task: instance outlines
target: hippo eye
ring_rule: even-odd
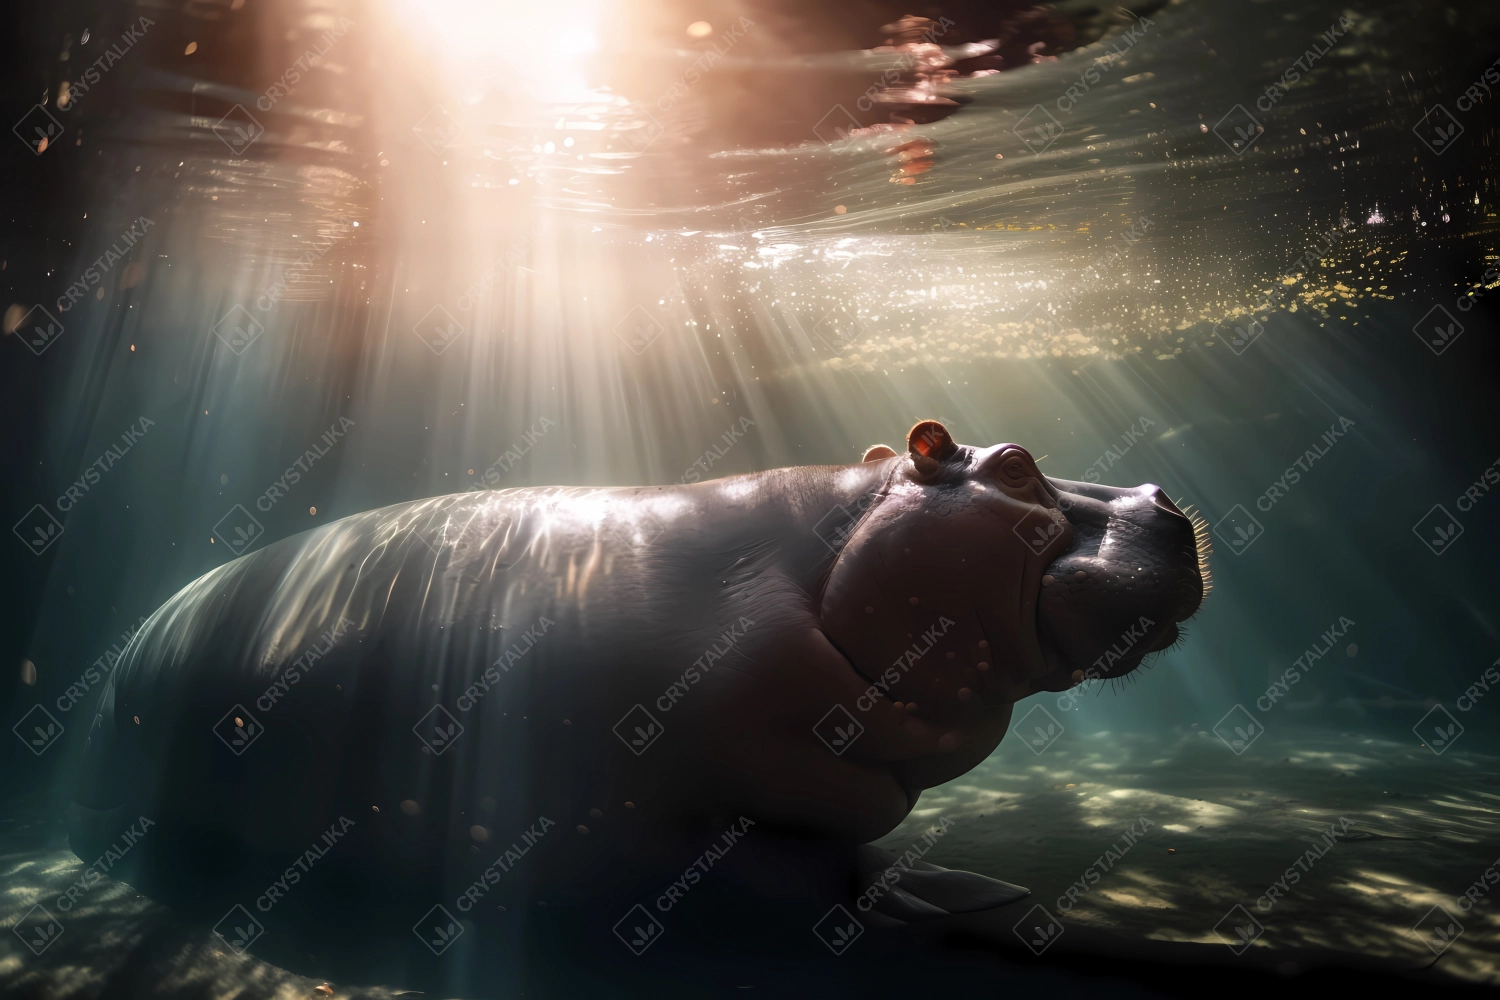
[[[997,469],[1001,481],[1012,486],[1023,486],[1037,477],[1034,461],[1026,450],[1018,446],[1010,446],[1005,449],[999,457]]]
[[[1006,487],[1025,491],[1033,488],[1043,479],[1031,455],[1025,448],[1013,443],[1005,443],[996,446],[987,453],[976,472],[983,478]]]

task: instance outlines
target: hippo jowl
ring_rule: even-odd
[[[1206,544],[1192,522],[1154,485],[1127,490],[1046,478],[1020,445],[959,446],[938,422],[914,426],[903,455],[880,445],[855,466],[787,468],[688,485],[640,488],[531,488],[437,497],[352,516],[242,556],[189,584],[153,614],[130,643],[99,700],[70,827],[73,848],[85,858],[143,814],[157,824],[155,868],[197,884],[254,860],[298,855],[340,817],[359,817],[338,862],[405,884],[469,885],[496,844],[510,844],[544,818],[551,831],[526,860],[527,879],[586,887],[610,860],[651,843],[640,831],[694,828],[742,816],[767,829],[857,846],[886,834],[911,811],[921,791],[967,772],[996,748],[1019,699],[1095,677],[1120,677],[1172,642],[1204,597]]]

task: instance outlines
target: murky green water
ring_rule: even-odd
[[[1131,942],[1221,943],[1215,928],[1237,903],[1260,921],[1245,963],[1388,960],[1394,968],[1493,983],[1499,922],[1485,877],[1500,849],[1495,687],[1497,519],[1495,106],[1484,72],[1500,51],[1495,12],[1482,5],[1341,5],[1185,0],[1134,17],[1070,11],[1099,40],[1051,61],[951,84],[967,104],[932,124],[846,136],[825,123],[895,56],[781,55],[782,22],[715,8],[713,32],[680,58],[611,50],[610,20],[586,3],[567,10],[576,32],[542,18],[407,4],[228,4],[31,16],[40,51],[31,95],[64,131],[5,153],[13,215],[0,279],[22,311],[6,322],[7,508],[14,523],[5,624],[9,802],[1,843],[7,929],[80,876],[57,826],[94,697],[131,630],[182,585],[250,547],[385,504],[484,487],[676,483],[795,464],[842,463],[934,416],[966,443],[1022,442],[1053,477],[1161,485],[1214,525],[1214,590],[1186,640],[1125,686],[1022,703],[1012,733],[984,765],[925,796],[885,845],[902,849],[943,816],[955,821],[926,859],[1027,885],[1065,929],[1058,954],[1087,955],[1094,930]],[[203,927],[112,882],[95,889],[41,955],[9,931],[0,942],[0,981],[24,996],[96,996],[115,988],[190,994],[306,992],[312,972],[226,954]],[[1012,948],[1010,909],[972,927]],[[1090,870],[1144,816],[1151,824],[1118,859]],[[783,91],[826,98],[807,122]],[[1300,861],[1298,881],[1265,907],[1267,889]],[[39,751],[25,739],[39,721],[63,733]],[[85,82],[58,108],[59,80]],[[1450,947],[1431,931],[1461,925]]]

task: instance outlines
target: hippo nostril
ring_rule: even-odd
[[[1177,516],[1186,520],[1186,516],[1170,499],[1160,488],[1149,484],[1145,489],[1149,489],[1149,496],[1154,506],[1165,513]]]

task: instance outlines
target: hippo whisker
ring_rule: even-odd
[[[1208,523],[1195,506],[1191,504],[1184,505],[1180,499],[1177,504],[1191,523],[1193,528],[1199,575],[1202,581],[1202,600],[1206,600],[1212,590],[1212,577],[1210,563],[1212,552],[1212,541]]]

